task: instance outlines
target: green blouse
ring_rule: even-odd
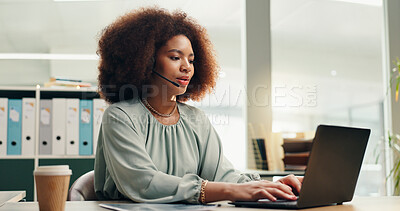
[[[223,156],[222,147],[219,137],[215,130],[204,113],[197,108],[178,102],[178,110],[181,117],[175,125],[163,125],[151,114],[138,98],[132,100],[115,103],[108,107],[104,114],[100,131],[95,162],[95,189],[97,197],[101,200],[112,199],[121,199],[128,198],[136,202],[165,203],[181,201],[191,203],[198,203],[202,179],[221,182],[240,183],[258,179],[259,175],[242,174],[235,170],[230,162]]]

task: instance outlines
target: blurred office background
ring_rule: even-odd
[[[385,97],[382,66],[383,14],[382,0],[270,0],[271,29],[272,87],[268,87],[272,93],[272,132],[292,133],[315,130],[319,123],[366,127],[371,128],[372,132],[356,192],[357,195],[385,195],[385,173],[382,159],[377,159],[383,148],[382,137],[384,133],[383,122],[383,101]],[[0,86],[20,86],[42,84],[52,76],[62,76],[81,79],[96,84],[97,73],[97,63],[96,52],[98,36],[102,29],[118,17],[133,9],[145,6],[158,5],[171,11],[180,8],[205,26],[215,47],[221,69],[220,76],[215,92],[208,96],[201,102],[191,102],[205,111],[221,136],[226,157],[239,169],[246,170],[247,148],[246,96],[245,35],[245,2],[241,0],[170,0],[166,1],[146,0],[105,0],[101,1],[55,0],[0,0]]]

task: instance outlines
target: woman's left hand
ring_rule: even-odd
[[[295,176],[292,174],[289,175],[284,177],[278,180],[277,182],[290,186],[292,188],[292,192],[296,195],[299,195],[301,188],[303,180],[303,177]]]

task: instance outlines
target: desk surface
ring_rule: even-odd
[[[24,191],[0,191],[0,207],[6,203],[7,202],[17,202],[21,200],[26,197],[26,192]]]
[[[307,209],[302,209],[302,211],[319,211],[323,210],[332,211],[371,211],[381,210],[388,211],[396,211],[400,210],[400,196],[394,196],[392,197],[355,197],[353,201],[348,203],[344,203],[344,205],[330,206]],[[66,211],[84,210],[87,211],[106,211],[107,209],[102,208],[97,205],[100,203],[105,203],[107,202],[95,201],[81,201],[83,202],[75,201],[73,202],[69,201],[66,204]],[[37,202],[7,202],[4,206],[0,207],[0,210],[15,211],[35,211],[39,210]],[[226,202],[222,204],[223,205],[215,210],[244,210],[242,211],[251,210],[260,210],[262,209],[240,208],[235,208],[234,206],[228,205]],[[277,209],[272,209],[273,211],[277,211]]]

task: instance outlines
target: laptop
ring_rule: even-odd
[[[298,199],[296,201],[278,200],[274,202],[264,199],[255,202],[245,201],[230,202],[236,206],[260,208],[272,208],[297,209],[329,205],[338,205],[352,200],[363,159],[370,133],[370,129],[366,129],[336,126],[323,125],[319,125],[316,132],[302,186]]]

